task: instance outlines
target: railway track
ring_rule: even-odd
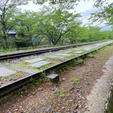
[[[51,51],[51,52],[55,51],[59,51],[60,50],[69,48],[79,46],[87,45],[97,43],[95,42],[90,42],[86,43],[82,43],[70,45],[56,47],[44,48],[36,50],[34,50],[23,52],[13,53],[0,55],[0,60],[4,60],[16,58],[27,56],[34,55],[35,54],[39,54],[46,53]]]
[[[84,44],[84,46],[82,47],[82,46],[77,49],[77,48],[71,48],[73,49],[71,50],[76,52],[76,55],[74,53],[71,57],[67,57],[66,55],[66,59],[65,59],[61,61],[56,63],[57,64],[53,64],[49,66],[47,66],[47,67],[32,74],[30,74],[30,75],[16,80],[6,84],[1,85],[0,88],[0,97],[4,97],[3,96],[8,94],[8,93],[12,92],[17,89],[31,82],[36,79],[40,78],[42,72],[46,72],[46,73],[53,69],[54,69],[67,63],[73,60],[74,59],[75,59],[88,54],[104,47],[111,44],[112,42],[113,41],[109,41],[107,42],[103,42],[95,44],[93,42],[93,44],[88,46],[88,44]],[[58,49],[55,48],[51,51],[57,51],[65,48],[67,47],[61,47],[60,49],[56,48]],[[36,54],[40,51],[38,51],[34,54]],[[53,61],[56,58],[52,58]],[[72,46],[70,47],[72,47],[76,46],[74,45]],[[26,56],[24,53],[23,56]],[[50,49],[46,50],[49,51],[49,50]],[[83,51],[82,49],[83,49],[85,50]],[[71,52],[70,52],[71,54],[73,53]],[[29,55],[31,55],[30,52]],[[43,54],[43,49],[42,52]],[[88,48],[89,46],[89,50]],[[82,50],[83,52],[81,52]],[[65,55],[64,53],[63,55]],[[69,55],[68,53],[67,55]],[[16,57],[18,57],[17,55]],[[61,60],[61,58],[59,59]],[[78,54],[77,52],[78,51]],[[27,55],[28,57],[28,54]],[[2,59],[3,61],[3,58]]]

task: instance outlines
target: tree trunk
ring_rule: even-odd
[[[8,48],[7,38],[6,34],[4,34],[3,39],[4,39],[3,44],[3,48],[6,49]]]
[[[3,29],[2,27],[2,29],[4,42],[3,43],[3,48],[6,49],[8,48],[7,38],[6,31],[6,26],[4,22],[2,24]]]
[[[17,50],[18,50],[17,44],[16,41],[16,34],[14,37],[14,45]]]
[[[51,43],[52,41],[52,45],[56,45],[57,44],[56,41],[52,40]]]
[[[62,34],[60,34],[60,35],[57,39],[57,37],[51,42],[55,45],[57,45],[57,44],[60,40],[62,36]]]

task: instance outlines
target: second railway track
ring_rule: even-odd
[[[52,47],[39,49],[27,51],[26,52],[24,51],[25,52],[20,52],[14,53],[4,54],[0,55],[0,60],[4,60],[16,58],[27,56],[34,55],[35,54],[39,54],[46,53],[51,51],[51,52],[60,50],[69,48],[79,46],[87,45],[97,43],[95,42],[90,42],[86,43],[82,43],[70,45],[56,47]]]

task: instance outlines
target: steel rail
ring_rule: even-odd
[[[0,98],[10,93],[11,92],[12,92],[29,83],[35,81],[33,80],[38,80],[36,79],[40,78],[42,72],[38,72],[38,73],[33,74],[29,76],[19,79],[13,82],[6,85],[4,85],[1,87],[0,88]],[[53,69],[55,69],[73,60],[86,55],[93,52],[98,50],[102,48],[111,44],[112,43],[105,45],[101,47],[95,49],[87,52],[83,54],[69,59],[61,63],[57,64],[54,65],[50,67],[43,70],[43,72],[47,73],[48,72]]]

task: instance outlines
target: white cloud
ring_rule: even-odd
[[[90,0],[86,1],[88,0],[79,2],[79,5],[75,7],[76,12],[79,13],[83,12],[92,8],[95,0],[93,0],[93,3],[92,0]],[[27,10],[32,11],[39,11],[44,5],[49,6],[49,4],[47,2],[43,5],[34,4],[32,1],[29,1],[27,5],[22,5],[17,7],[23,11]]]
[[[75,9],[77,13],[81,13],[93,8],[93,6],[96,0],[87,0],[83,1],[84,0],[80,1],[77,7],[75,7]]]
[[[28,4],[19,6],[17,7],[20,9],[24,12],[25,11],[32,11],[36,12],[40,11],[40,10],[43,6],[44,5],[45,5],[44,3],[43,5],[35,4],[31,1],[28,1]],[[47,7],[48,5],[48,3],[46,3],[46,5]]]
[[[91,15],[91,13],[93,13],[99,10],[96,8],[94,8],[94,4],[96,0],[87,0],[85,1],[81,1],[77,7],[76,8],[76,12],[81,14],[81,16],[82,16],[80,20],[84,23],[82,24],[84,25],[88,26],[86,25],[100,26],[100,27],[107,26],[105,25],[106,21],[102,23],[98,22],[93,22],[89,20],[88,20]],[[107,0],[108,4],[113,3],[113,0],[108,0],[108,2]]]
[[[96,8],[93,8],[89,9],[81,13],[81,17],[82,15],[81,20],[83,23],[83,25],[92,25],[90,24],[96,25],[100,23],[92,23],[91,19],[90,21],[89,19],[91,15],[91,13],[93,13],[97,11],[97,9]]]

